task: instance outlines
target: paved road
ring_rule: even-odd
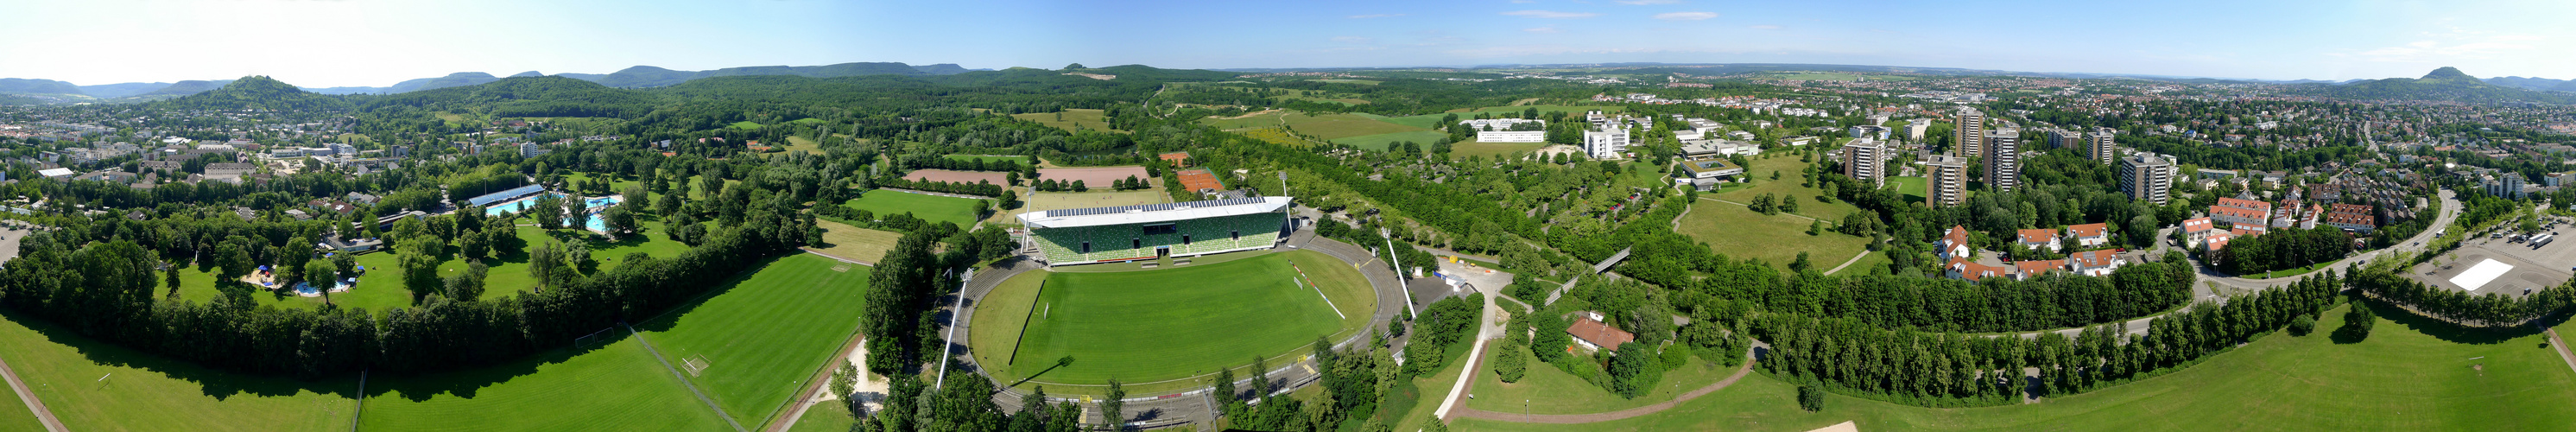
[[[1468,388],[1476,376],[1477,367],[1482,361],[1486,348],[1502,336],[1501,310],[1497,304],[1497,298],[1501,297],[1500,292],[1488,292],[1483,296],[1484,302],[1476,342],[1469,354],[1469,361],[1463,366],[1463,370],[1434,414],[1440,418],[1446,419],[1468,393]]]

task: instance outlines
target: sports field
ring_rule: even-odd
[[[663,316],[635,325],[675,368],[696,359],[705,365],[691,380],[730,415],[747,427],[763,423],[777,411],[858,329],[870,267],[847,264],[811,254],[797,254],[775,259],[748,276],[715,289],[720,293],[701,302],[683,306]]]
[[[698,399],[636,339],[621,330],[609,332],[614,341],[592,349],[557,349],[527,359],[496,366],[453,372],[403,377],[381,375],[370,377],[367,397],[359,430],[526,430],[530,431],[663,429],[712,431],[731,429],[723,419]],[[346,428],[345,419],[331,426]]]
[[[0,314],[0,357],[69,429],[79,431],[114,430],[158,431],[165,430],[347,431],[355,409],[356,374],[349,374],[308,382],[284,378],[232,374],[206,369],[192,363],[146,354],[73,334],[71,330],[13,313]],[[0,409],[15,412],[0,415],[0,430],[42,430],[19,400],[9,397]]]
[[[1853,420],[1862,430],[2281,431],[2408,430],[2565,430],[2576,421],[2576,373],[2534,334],[2498,336],[2466,332],[2401,316],[2378,324],[2368,339],[2356,344],[2335,344],[2327,333],[2343,324],[2341,308],[2323,314],[2315,334],[2297,337],[2277,332],[2181,371],[2112,388],[2027,405],[1961,409],[1922,408],[1830,395],[1822,412],[1810,413],[1796,407],[1794,386],[1756,373],[1730,387],[1650,416],[1581,425],[1543,425],[1463,420],[1451,426],[1458,430],[1755,430],[1802,431]]]
[[[1152,172],[1141,166],[1114,166],[1108,167],[1061,168],[1043,168],[1038,171],[1040,179],[1049,179],[1061,182],[1083,181],[1087,189],[1111,189],[1112,182],[1125,180],[1130,177],[1147,180],[1153,180]],[[1154,182],[1150,185],[1159,185],[1159,182]]]
[[[1446,138],[1447,134],[1436,131],[1424,130],[1359,136],[1335,139],[1330,141],[1339,144],[1351,145],[1370,150],[1382,151],[1391,149],[1390,145],[1399,141],[1411,141],[1420,144],[1426,153],[1430,151],[1430,147],[1434,141]]]
[[[1272,365],[1287,365],[1308,347],[1320,336],[1337,339],[1358,333],[1376,311],[1375,295],[1365,279],[1345,263],[1315,251],[1290,251],[1215,263],[1149,270],[1110,272],[1032,272],[1019,275],[976,301],[969,342],[981,367],[1005,385],[1033,375],[1053,393],[1079,394],[1113,377],[1130,384],[1131,393],[1151,384],[1213,373],[1219,368],[1241,368],[1257,356],[1273,357]],[[1073,365],[1048,371],[1063,356],[1075,357]],[[1322,292],[1305,284],[1290,263],[1301,269]]]
[[[825,244],[812,246],[823,252],[837,257],[873,263],[881,259],[884,254],[891,249],[900,238],[900,234],[884,231],[860,228],[828,220],[816,220],[817,226],[824,230],[823,238]]]
[[[887,215],[907,213],[930,223],[945,222],[955,223],[961,228],[971,228],[978,216],[975,212],[977,199],[961,198],[881,190],[867,191],[860,197],[843,204],[848,207],[872,212],[882,218]]]

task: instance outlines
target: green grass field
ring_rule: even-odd
[[[857,331],[870,267],[852,265],[810,254],[797,254],[775,259],[746,277],[716,289],[721,293],[698,303],[683,306],[659,318],[637,324],[637,328],[676,367],[691,358],[702,358],[709,365],[691,380],[730,415],[746,426],[764,423]]]
[[[961,228],[971,228],[979,215],[975,213],[977,199],[960,198],[891,191],[868,191],[861,196],[843,204],[854,209],[867,210],[882,217],[889,215],[909,212],[918,218],[932,223],[943,222],[955,223]]]
[[[2535,334],[2505,337],[2469,333],[2407,317],[2384,321],[2360,344],[2335,344],[2326,334],[2342,324],[2340,308],[2318,321],[2319,333],[2303,336],[2275,333],[2181,371],[2112,388],[2026,405],[1962,409],[1921,408],[1833,395],[1822,412],[1810,413],[1796,407],[1794,386],[1756,374],[1724,389],[1657,414],[1632,419],[1577,425],[1541,425],[1465,420],[1451,426],[1459,430],[1536,431],[1587,430],[1756,430],[1803,431],[1852,420],[1863,430],[2007,430],[2122,431],[2565,430],[2576,418],[2576,374]]]
[[[1888,177],[1886,181],[1889,187],[1894,188],[1902,197],[1910,202],[1924,202],[1928,196],[1928,179],[1921,177]]]
[[[70,430],[196,430],[333,431],[348,430],[357,402],[350,396],[359,390],[355,373],[308,382],[284,378],[230,374],[75,335],[73,331],[12,312],[0,315],[0,357]],[[12,398],[4,408],[15,414],[0,414],[0,430],[41,430],[25,407]]]
[[[846,406],[836,401],[828,401],[811,406],[789,430],[793,432],[849,432],[856,423]]]
[[[1550,144],[1544,143],[1491,143],[1470,141],[1453,144],[1452,157],[1461,159],[1473,156],[1482,156],[1488,160],[1518,158]]]
[[[1392,143],[1399,141],[1413,141],[1423,146],[1425,152],[1429,151],[1433,142],[1448,137],[1445,133],[1427,130],[1419,131],[1400,132],[1360,136],[1336,139],[1331,140],[1333,143],[1351,145],[1370,150],[1381,151],[1389,150]]]
[[[33,431],[42,431],[46,430],[31,412],[23,408],[23,402],[15,391],[7,386],[0,386],[0,404],[18,404],[12,405],[0,406],[0,421],[0,431],[10,432]]]
[[[1218,368],[1245,367],[1254,357],[1301,353],[1319,337],[1344,337],[1361,329],[1378,307],[1369,283],[1345,263],[1321,253],[1294,250],[1217,263],[1123,272],[1032,272],[1017,277],[978,300],[970,327],[977,337],[969,339],[980,365],[1005,384],[1033,375],[1053,393],[1079,394],[1087,389],[1075,385],[1098,385],[1113,377],[1128,383],[1131,393],[1153,388],[1138,385],[1215,373]],[[1292,282],[1298,275],[1291,262],[1313,278],[1342,316],[1312,288]],[[1067,355],[1075,358],[1073,365],[1048,371],[1054,360]],[[1017,361],[1013,362],[1009,333],[1027,328],[1016,337]],[[1017,279],[1044,279],[1043,290],[1037,284]],[[1294,356],[1269,362],[1284,366]]]
[[[595,235],[568,230],[546,231],[534,226],[516,226],[517,236],[531,248],[550,240],[565,241],[575,238],[590,238],[589,246],[601,270],[612,269],[629,253],[641,252],[657,258],[672,258],[687,250],[687,246],[669,238],[663,226],[651,216],[643,216],[644,234],[613,242],[602,241]],[[402,287],[398,270],[400,257],[390,252],[377,252],[358,255],[357,264],[368,270],[348,292],[331,294],[329,301],[347,307],[359,307],[378,312],[391,308],[411,305],[410,292]],[[527,255],[523,253],[497,257],[485,263],[489,268],[485,284],[487,298],[508,296],[533,290],[535,282],[527,272]],[[192,265],[182,270],[182,299],[199,302],[209,301],[219,293],[213,286],[214,276]],[[321,305],[325,298],[288,296],[281,298],[266,292],[256,292],[251,296],[260,304],[282,307],[311,308]],[[464,271],[470,266],[461,257],[441,263],[440,270],[442,276]]]
[[[728,125],[727,128],[745,130],[756,130],[765,126],[762,124],[750,121],[740,121]]]
[[[1467,401],[1466,407],[1499,413],[1582,414],[1611,412],[1673,400],[1675,396],[1713,383],[1735,372],[1736,368],[1718,366],[1694,355],[1685,366],[1665,372],[1655,388],[1646,395],[1633,399],[1625,398],[1550,365],[1538,361],[1533,355],[1521,353],[1528,366],[1522,379],[1515,383],[1503,383],[1490,366],[1481,368],[1472,386],[1478,398]],[[1488,365],[1494,361],[1490,358],[1501,352],[1489,352]]]
[[[1807,252],[1811,263],[1819,271],[1828,270],[1862,251],[1866,242],[1864,238],[1827,231],[1815,236],[1805,234],[1812,221],[1786,214],[1765,215],[1752,211],[1745,206],[1706,200],[1704,195],[1680,221],[1677,231],[1709,244],[1715,252],[1737,259],[1760,259],[1777,268],[1786,269],[1800,252]]]
[[[834,256],[873,263],[877,261],[896,244],[902,234],[886,231],[858,228],[845,224],[828,220],[816,220],[817,226],[824,230],[824,245],[812,246]]]
[[[1779,196],[1795,197],[1800,200],[1798,214],[1825,220],[1831,223],[1839,222],[1844,215],[1859,210],[1856,206],[1839,200],[1829,203],[1818,201],[1813,198],[1823,194],[1821,189],[1801,186],[1799,179],[1800,170],[1813,163],[1800,161],[1796,155],[1785,153],[1772,153],[1750,159],[1746,174],[1754,178],[1753,186],[1746,188],[1731,188],[1721,192],[1702,195],[1732,202],[1750,204],[1757,196],[1767,193]],[[1776,171],[1781,177],[1775,181],[1770,176]]]
[[[1315,79],[1311,81],[1334,83],[1350,84],[1369,85],[1377,85],[1383,81],[1354,79]]]
[[[372,376],[359,430],[633,430],[639,427],[669,430],[728,430],[727,422],[699,400],[635,338],[620,329],[606,333],[614,341],[592,349],[560,349],[497,366],[418,376]],[[344,419],[333,426],[348,427]]]
[[[1012,114],[1013,118],[1041,123],[1048,126],[1070,131],[1075,130],[1078,125],[1081,129],[1097,131],[1110,129],[1104,118],[1104,111],[1099,109],[1069,109],[1062,111],[1060,118],[1056,112]]]

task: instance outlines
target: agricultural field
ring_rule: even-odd
[[[1428,152],[1433,142],[1447,138],[1447,134],[1438,131],[1425,130],[1421,131],[1400,132],[1360,136],[1330,140],[1337,144],[1353,145],[1365,149],[1376,151],[1382,151],[1389,150],[1391,145],[1398,141],[1413,141],[1424,147],[1424,151]]]
[[[1094,272],[1030,272],[1014,278],[976,302],[969,342],[980,366],[1005,384],[1033,376],[1052,393],[1078,394],[1101,391],[1096,386],[1114,377],[1128,384],[1131,392],[1148,392],[1163,388],[1152,384],[1213,373],[1219,368],[1243,367],[1252,357],[1290,355],[1270,362],[1282,366],[1320,337],[1340,338],[1354,334],[1370,320],[1377,306],[1369,283],[1346,264],[1327,255],[1307,250],[1251,256],[1224,262],[1134,271]],[[1073,356],[1074,364],[1050,370],[1058,357]],[[1291,263],[1313,279],[1300,278]]]
[[[1550,112],[1562,112],[1578,117],[1591,110],[1600,110],[1610,114],[1616,114],[1625,111],[1619,106],[1575,106],[1553,105],[1536,105],[1534,106],[1505,106],[1470,109],[1456,109],[1437,114],[1420,115],[1390,118],[1389,122],[1412,127],[1431,128],[1448,114],[1456,114],[1463,119],[1472,119],[1477,114],[1493,114],[1503,116],[1515,116],[1526,113],[1528,109],[1536,108],[1543,116]]]
[[[813,248],[836,257],[874,263],[879,261],[887,251],[891,250],[902,235],[892,232],[861,228],[833,221],[817,219],[816,223],[818,227],[824,230],[823,238],[825,244],[813,246]]]
[[[354,397],[359,387],[355,373],[311,381],[226,373],[76,335],[72,330],[11,312],[0,316],[0,357],[70,430],[199,430],[330,431],[347,430],[358,405]],[[0,414],[0,430],[41,430],[27,409],[12,397],[3,408],[15,414]]]
[[[1429,131],[1427,127],[1405,125],[1386,121],[1391,118],[1371,114],[1357,113],[1302,113],[1280,111],[1231,119],[1210,118],[1202,121],[1216,127],[1229,130],[1266,127],[1285,126],[1298,132],[1328,140],[1393,133]]]
[[[1105,111],[1098,109],[1069,109],[1059,112],[1012,114],[1012,118],[1036,122],[1052,127],[1069,131],[1080,129],[1097,131],[1106,130],[1111,130],[1104,117]]]
[[[619,328],[602,334],[610,341],[595,347],[558,349],[499,366],[417,376],[376,375],[369,380],[368,395],[358,429],[371,431],[428,430],[630,430],[641,424],[669,430],[721,430],[729,428],[727,421],[691,394],[689,389],[646,349],[641,341]],[[331,426],[347,428],[345,419]]]
[[[2407,430],[2561,430],[2576,421],[2576,373],[2544,343],[2545,336],[2528,332],[2504,335],[2469,331],[2409,316],[2385,318],[2363,342],[2336,344],[2327,333],[2342,325],[2343,308],[2321,314],[2316,333],[2304,336],[2275,333],[2180,371],[2111,388],[2024,405],[1957,409],[1926,409],[1831,394],[1820,413],[1798,409],[1795,386],[1756,373],[1727,388],[1649,416],[1581,425],[1546,425],[1467,420],[1453,424],[1452,429],[1512,431],[1747,430],[1803,431],[1853,420],[1863,430],[2180,430],[2276,431]]]
[[[972,227],[978,216],[975,210],[980,199],[971,199],[882,190],[867,191],[859,198],[852,199],[842,205],[852,208],[873,212],[881,218],[885,215],[909,213],[929,223],[952,222],[963,228]]]
[[[661,317],[637,323],[636,328],[657,347],[664,360],[677,367],[700,361],[704,368],[688,378],[738,422],[747,426],[762,423],[780,409],[857,331],[861,316],[853,312],[865,309],[865,291],[870,268],[808,254],[795,254],[771,260],[753,273],[716,288],[716,295],[696,303],[683,305]]]

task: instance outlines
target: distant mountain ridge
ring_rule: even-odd
[[[739,67],[702,71],[680,71],[651,66],[636,66],[605,75],[577,74],[560,74],[562,76],[594,82],[613,87],[637,88],[669,86],[700,78],[754,75],[787,75],[820,78],[865,75],[945,75],[966,72],[964,68],[954,64],[942,64],[915,66],[897,62],[855,62],[818,66],[761,66]]]
[[[2419,78],[2392,78],[2335,85],[2306,84],[2305,91],[2326,96],[2350,99],[2415,100],[2426,100],[2485,103],[2533,102],[2559,104],[2576,104],[2576,95],[2536,90],[2513,86],[2490,84],[2453,67],[2441,67]]]
[[[84,94],[79,87],[66,82],[43,79],[0,78],[0,93],[35,94],[61,94],[80,95]]]

